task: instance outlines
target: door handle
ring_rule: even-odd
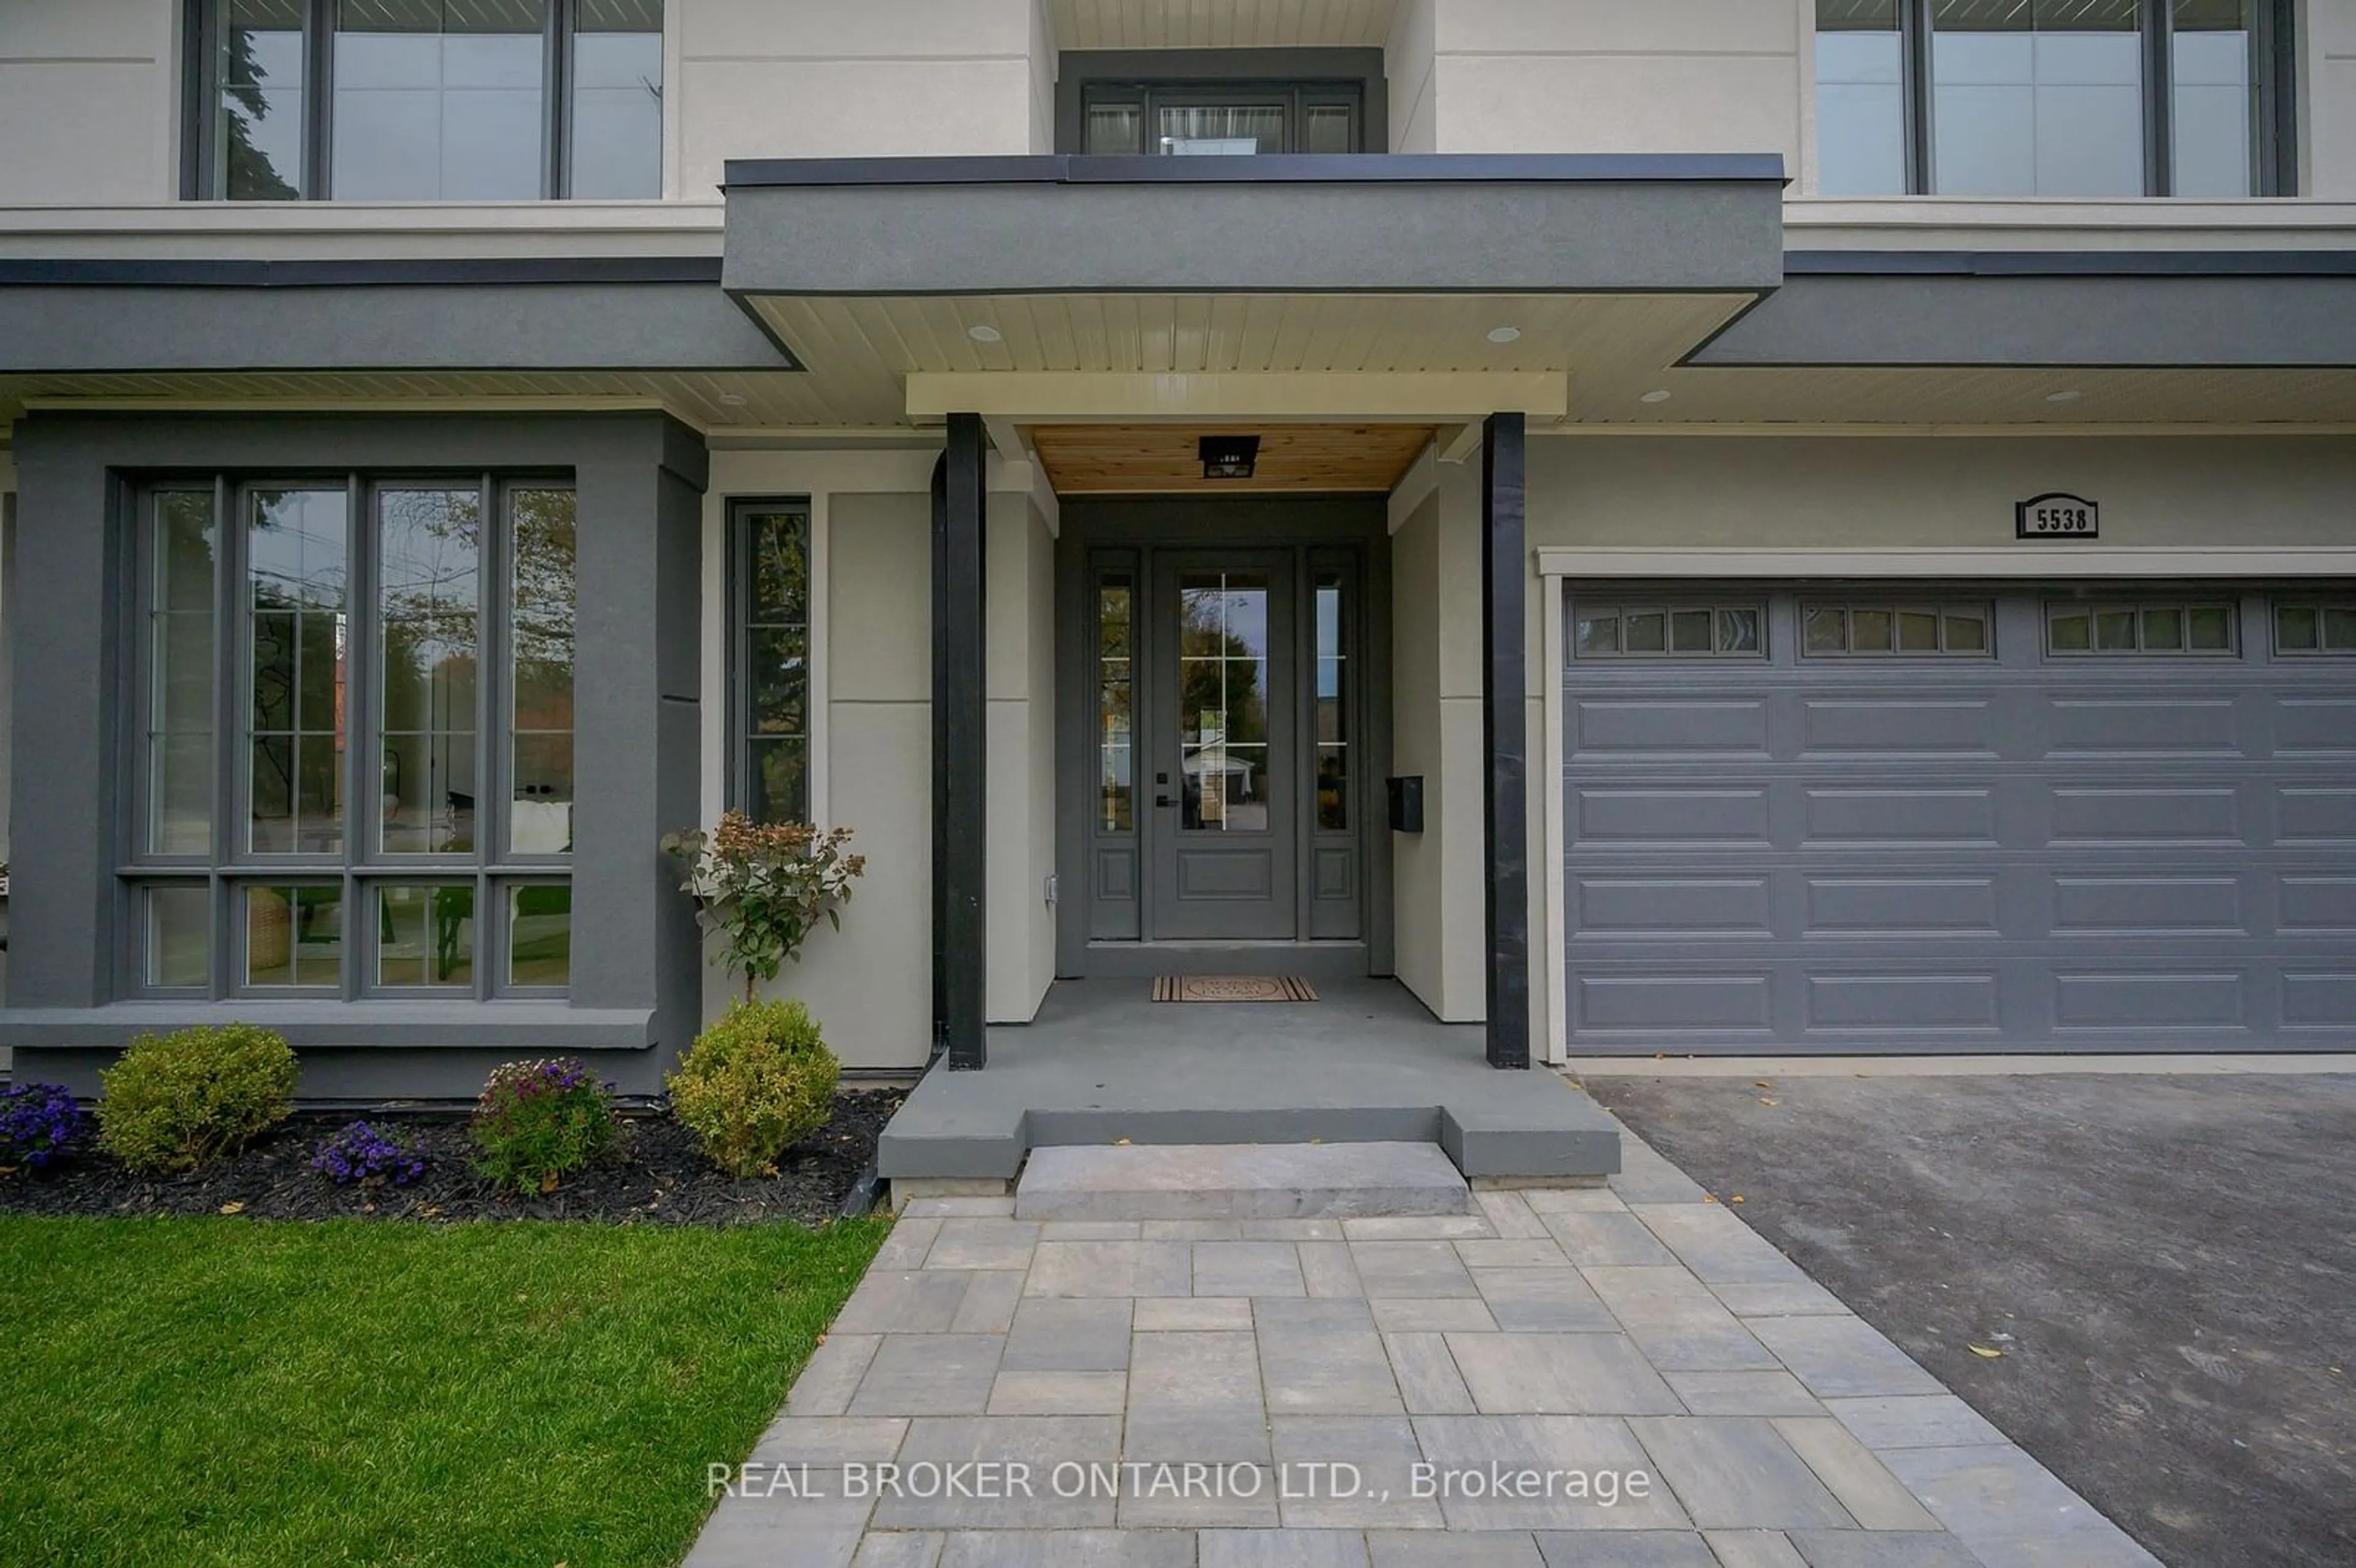
[[[1166,795],[1157,795],[1154,801],[1158,808],[1172,808],[1175,804],[1172,798]]]

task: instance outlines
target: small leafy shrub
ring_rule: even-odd
[[[839,930],[840,906],[851,898],[853,880],[863,873],[865,857],[844,852],[851,831],[843,827],[825,833],[802,824],[756,825],[740,812],[724,813],[713,833],[692,829],[665,835],[659,845],[682,872],[681,888],[694,898],[703,931],[725,938],[720,956],[729,972],[743,974],[747,1002],[755,998],[758,982],[775,980],[786,958],[798,959],[800,948],[822,914]]]
[[[327,1136],[317,1147],[309,1168],[338,1186],[402,1187],[423,1173],[424,1162],[405,1141],[365,1121],[353,1121]]]
[[[735,1179],[746,1178],[772,1168],[779,1154],[828,1122],[840,1073],[838,1061],[822,1041],[819,1026],[798,1000],[738,1003],[701,1035],[666,1081],[677,1118],[697,1136],[708,1156]]]
[[[102,1094],[97,1109],[101,1146],[132,1169],[143,1173],[186,1172],[241,1147],[290,1115],[296,1069],[294,1054],[282,1036],[254,1025],[237,1023],[217,1027],[198,1027],[136,1039],[113,1066],[101,1071]]]
[[[614,1147],[621,1131],[607,1085],[598,1084],[583,1060],[570,1057],[508,1062],[493,1070],[477,1103],[471,1132],[482,1154],[477,1168],[498,1187],[527,1194],[553,1192],[562,1177],[579,1170]]]
[[[39,1171],[69,1154],[83,1135],[83,1122],[72,1093],[61,1085],[30,1083],[0,1089],[0,1168],[19,1168]]]

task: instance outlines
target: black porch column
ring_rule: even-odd
[[[937,1041],[955,1071],[985,1066],[986,969],[984,929],[986,709],[984,622],[986,458],[982,421],[975,414],[951,414],[948,420],[948,446],[934,484],[933,713],[935,1008]]]
[[[1483,688],[1484,867],[1483,911],[1486,939],[1487,1061],[1494,1068],[1527,1069],[1530,1064],[1528,884],[1526,795],[1527,785],[1525,419],[1521,413],[1498,413],[1484,421],[1483,446]]]

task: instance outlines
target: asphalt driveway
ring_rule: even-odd
[[[2055,1076],[2012,1077],[1586,1078],[1598,1099],[2172,1568],[2263,1563],[2277,1568],[2348,1568],[2356,1550],[2356,1076]]]

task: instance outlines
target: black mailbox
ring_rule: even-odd
[[[1393,831],[1419,834],[1424,831],[1424,779],[1419,775],[1387,778],[1388,824]]]

